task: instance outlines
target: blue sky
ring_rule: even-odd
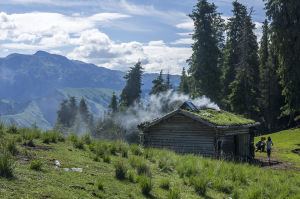
[[[165,72],[169,71],[172,74],[180,74],[182,67],[186,67],[186,61],[191,55],[192,51],[190,47],[192,42],[191,35],[193,31],[193,24],[187,15],[192,12],[193,6],[198,2],[194,0],[9,0],[0,2],[0,56],[4,57],[12,53],[34,54],[38,49],[66,56],[71,59],[79,60],[113,69],[125,71],[140,59],[146,72],[159,72],[162,68]],[[253,17],[257,27],[256,34],[260,39],[261,31],[261,23],[265,18],[263,0],[239,0],[249,8],[253,7],[255,11]],[[218,0],[213,2],[217,5],[219,11],[225,19],[231,16],[232,5],[230,0]]]

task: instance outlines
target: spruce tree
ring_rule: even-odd
[[[193,96],[205,95],[214,101],[218,102],[220,98],[221,84],[220,85],[221,70],[219,66],[219,59],[221,54],[219,48],[223,41],[223,20],[220,15],[221,14],[216,12],[216,6],[212,3],[208,3],[207,0],[199,0],[197,4],[194,8],[192,12],[189,16],[193,20],[195,29],[194,33],[192,37],[194,41],[193,46],[192,44],[193,53],[188,62],[189,66],[190,66],[189,70],[193,83],[193,89],[192,87]]]
[[[111,107],[112,113],[116,113],[117,111],[118,106],[117,102],[117,98],[115,92],[113,92],[113,93],[109,107],[110,109]]]
[[[126,75],[125,74],[126,83],[125,87],[124,87],[120,96],[120,102],[122,106],[128,106],[132,105],[135,101],[139,102],[141,97],[141,93],[142,79],[143,69],[139,60],[135,65],[133,68],[132,66]]]
[[[88,122],[89,116],[89,111],[84,98],[81,98],[79,105],[79,111],[80,115],[83,120],[83,121]]]
[[[152,81],[153,85],[153,86],[149,94],[152,95],[158,94],[167,90],[167,88],[165,84],[163,82],[162,71],[161,69],[159,76],[155,79]]]
[[[258,97],[259,93],[258,87],[259,79],[258,47],[256,35],[254,33],[255,25],[252,21],[251,16],[252,10],[249,15],[245,6],[236,1],[233,2],[234,10],[234,16],[230,20],[229,24],[228,39],[228,46],[229,44],[228,54],[229,58],[227,58],[228,62],[226,62],[225,72],[234,71],[235,74],[234,79],[229,85],[231,92],[228,96],[228,101],[230,105],[232,111],[237,113],[242,114],[248,117],[258,119],[259,117]],[[231,82],[227,80],[226,83]],[[233,74],[227,74],[230,76]]]
[[[70,113],[70,125],[72,126],[74,124],[78,109],[76,99],[73,95],[72,97],[70,97],[69,101],[69,105],[68,105]]]
[[[188,76],[186,74],[185,69],[183,66],[182,72],[181,79],[179,87],[179,92],[181,92],[185,94],[189,94],[189,89],[188,80]]]
[[[68,105],[68,101],[69,100],[65,99],[60,103],[60,108],[57,112],[57,124],[67,127],[70,127],[71,126],[70,121],[70,113]]]
[[[278,55],[279,61],[279,67],[278,71],[280,76],[280,83],[283,89],[282,93],[285,99],[285,103],[282,114],[285,115],[290,115],[290,124],[293,120],[295,112],[300,110],[300,58],[299,54],[300,50],[300,11],[300,1],[296,0],[295,1],[279,0],[267,0],[266,5],[267,15],[271,21],[270,28],[272,35],[272,42],[274,43],[275,51]]]
[[[170,73],[168,72],[167,74],[165,88],[167,89],[165,90],[169,90],[173,88],[172,87],[170,80]]]

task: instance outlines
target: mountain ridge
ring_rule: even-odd
[[[56,112],[59,107],[60,101],[75,94],[79,98],[83,97],[87,99],[87,104],[92,113],[97,117],[107,109],[112,92],[119,94],[125,85],[125,72],[114,70],[75,60],[71,60],[61,55],[51,54],[44,51],[38,51],[32,55],[28,55],[15,53],[0,59],[0,120],[3,120],[7,123],[15,123],[21,126],[29,126],[31,121],[35,121],[40,128],[48,129],[56,120]],[[152,87],[152,80],[156,78],[159,74],[151,73],[145,73],[143,76],[142,97],[147,98],[148,94]],[[170,75],[171,84],[177,89],[180,79],[179,75]]]

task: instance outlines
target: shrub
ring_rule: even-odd
[[[5,126],[3,122],[0,122],[0,136],[2,136],[5,132]]]
[[[7,131],[8,133],[13,134],[17,134],[18,132],[18,128],[13,124],[12,124],[8,127]]]
[[[50,142],[55,143],[57,143],[59,141],[64,141],[64,137],[58,132],[53,130],[51,131],[47,131],[44,133],[43,133],[41,137],[42,137],[43,144],[44,143],[45,143],[49,144]]]
[[[80,149],[84,149],[84,142],[81,140],[78,141],[73,143],[74,147]]]
[[[168,190],[170,187],[170,181],[169,180],[165,178],[166,179],[162,179],[159,186],[160,186],[160,188]]]
[[[140,155],[144,155],[143,154],[141,147],[135,144],[132,144],[130,147],[131,152],[135,155],[142,156]]]
[[[30,164],[30,169],[38,171],[41,171],[42,169],[42,165],[43,165],[41,160],[32,160]]]
[[[196,176],[201,168],[198,167],[197,160],[195,160],[194,156],[191,155],[187,155],[180,161],[176,168],[176,169],[181,177],[185,177]]]
[[[166,172],[167,171],[171,170],[169,162],[167,158],[168,157],[162,157],[159,161],[158,165],[161,170]]]
[[[129,181],[134,183],[135,181],[136,183],[136,175],[134,171],[133,170],[129,170],[127,173],[127,176]]]
[[[25,145],[32,147],[36,147],[35,146],[33,139],[29,139],[31,140],[26,141]]]
[[[190,180],[191,185],[193,185],[196,192],[200,195],[205,196],[208,186],[208,180],[204,178],[206,177],[195,176],[197,177],[192,177]]]
[[[100,160],[98,155],[94,155],[93,159],[94,161],[99,162]]]
[[[140,160],[136,166],[137,172],[139,175],[146,175],[150,177],[151,175],[151,170],[146,161],[145,160],[141,160],[141,162]]]
[[[124,147],[121,149],[121,156],[125,158],[129,157],[128,156],[128,148]]]
[[[89,133],[85,134],[84,136],[82,136],[81,140],[86,144],[88,145],[92,143],[90,142],[92,142],[91,137]]]
[[[123,161],[120,160],[116,162],[115,167],[115,174],[116,178],[122,180],[123,178],[124,180],[127,172],[127,167]]]
[[[22,136],[19,136],[16,138],[16,142],[21,143],[22,141]]]
[[[107,163],[110,163],[111,162],[110,155],[106,153],[102,155],[103,161]]]
[[[104,190],[104,184],[99,178],[95,183],[95,185],[96,189],[100,190]]]
[[[152,160],[152,159],[154,155],[154,150],[152,148],[148,148],[144,150],[144,158],[151,160]]]
[[[109,146],[108,150],[110,154],[115,155],[116,155],[117,148],[115,143],[111,143]]]
[[[8,178],[13,176],[14,166],[14,162],[10,155],[5,153],[6,154],[0,154],[0,176]]]
[[[174,188],[169,191],[168,199],[180,199],[180,190],[178,188]]]
[[[49,144],[51,139],[49,134],[50,133],[46,132],[42,134],[41,139],[43,143]]]
[[[15,141],[13,140],[9,140],[7,144],[7,149],[13,156],[18,154],[18,150],[17,150]]]
[[[225,180],[220,176],[218,176],[213,183],[213,187],[218,191],[223,192],[228,194],[231,193],[232,189],[233,189],[233,185],[231,184],[226,180]]]
[[[151,190],[152,190],[153,185],[152,184],[151,178],[146,176],[141,176],[139,180],[142,193],[145,195],[149,195]]]
[[[70,134],[69,140],[74,143],[74,142],[78,142],[79,140],[77,135],[73,134],[71,136]]]

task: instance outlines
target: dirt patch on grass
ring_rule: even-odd
[[[40,145],[42,146],[33,146],[35,147],[27,146],[23,146],[27,149],[37,151],[48,151],[52,149],[52,147],[50,146],[44,146]]]
[[[295,170],[300,171],[300,168],[295,167],[294,163],[290,162],[288,162],[282,161],[276,158],[271,158],[270,161],[270,163],[267,157],[263,157],[259,156],[257,157],[255,157],[255,164],[256,164],[265,169],[285,170]]]
[[[292,150],[292,152],[298,154],[300,157],[300,148],[299,148]]]

